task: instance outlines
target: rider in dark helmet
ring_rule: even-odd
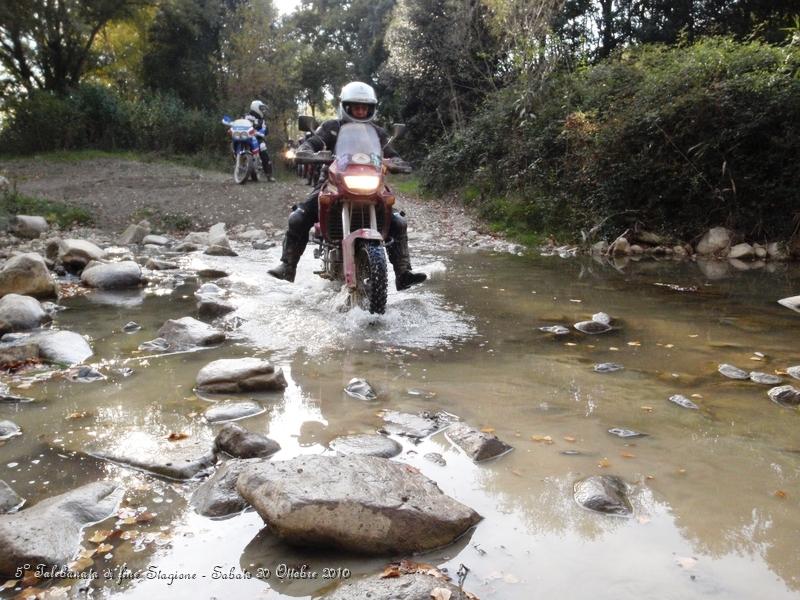
[[[301,158],[326,148],[334,148],[341,124],[351,122],[372,124],[378,134],[385,157],[401,161],[397,152],[389,145],[387,132],[373,123],[378,102],[373,88],[365,83],[351,82],[344,86],[341,93],[337,118],[323,122],[311,137],[307,138],[297,151],[296,157]],[[273,277],[294,282],[297,265],[307,243],[309,230],[318,219],[318,199],[324,180],[320,180],[314,190],[302,204],[293,211],[289,218],[288,229],[285,236],[280,264],[267,272]],[[402,290],[426,280],[427,274],[412,272],[408,244],[406,218],[393,211],[389,229],[390,242],[386,247],[387,255],[395,271],[396,289]]]
[[[259,152],[264,172],[269,182],[275,182],[271,160],[268,154],[265,139],[268,133],[268,129],[265,121],[266,105],[259,100],[254,100],[250,105],[250,110],[246,116],[252,123],[260,142]]]

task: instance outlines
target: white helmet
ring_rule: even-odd
[[[377,98],[374,89],[368,84],[361,82],[350,82],[342,88],[340,96],[340,102],[338,110],[338,117],[341,121],[366,123],[371,121],[375,118],[377,103]],[[351,113],[351,104],[364,104],[368,106],[368,112],[366,117],[362,119],[355,118]]]
[[[265,115],[266,109],[266,105],[262,101],[258,100],[254,100],[250,105],[250,111],[256,114],[263,119]]]

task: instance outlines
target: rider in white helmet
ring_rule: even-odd
[[[326,121],[319,126],[313,135],[307,138],[296,152],[296,158],[328,148],[334,148],[341,124],[350,122],[368,123],[376,129],[385,156],[402,162],[397,152],[388,143],[388,133],[373,123],[378,105],[373,87],[361,82],[350,82],[342,88],[337,118]],[[315,189],[302,204],[295,209],[290,216],[280,264],[267,272],[271,275],[282,280],[294,281],[297,265],[307,243],[310,229],[318,219],[318,197],[325,179],[320,179]],[[389,229],[391,240],[386,247],[387,255],[394,268],[396,289],[402,290],[426,280],[427,275],[423,273],[413,273],[411,265],[407,234],[407,224],[403,215],[393,211]]]
[[[270,182],[274,182],[272,164],[268,154],[265,139],[268,133],[268,129],[265,121],[266,109],[265,103],[259,100],[253,100],[250,105],[250,110],[246,118],[251,121],[256,132],[256,137],[260,140],[259,152],[264,172]]]

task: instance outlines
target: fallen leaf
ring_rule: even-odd
[[[674,344],[666,344],[664,347],[669,349],[674,348]]]
[[[570,347],[577,346],[577,343],[571,342],[566,342],[565,345]]]
[[[10,589],[16,586],[18,582],[18,580],[8,580],[1,586],[0,587],[0,591],[7,589]]]
[[[699,337],[699,334],[691,334],[687,336],[690,338],[695,338]]]
[[[168,441],[179,441],[187,438],[190,437],[189,434],[183,432],[177,433],[179,432],[171,432],[168,437],[167,436]]]
[[[641,524],[646,524],[650,522],[652,520],[648,517],[644,516],[639,516],[637,519],[637,521]]]
[[[445,588],[434,588],[430,593],[430,597],[434,600],[450,600],[452,594],[451,591]]]
[[[80,412],[75,412],[71,413],[64,418],[67,420],[76,420],[86,418],[90,413],[86,411],[78,411]]]
[[[150,522],[154,520],[157,514],[150,512],[143,512],[135,518],[135,523],[146,523]]]
[[[515,576],[513,574],[506,573],[503,577],[504,582],[511,584],[514,584],[519,583],[519,579]]]
[[[641,409],[642,410],[646,412],[651,412],[655,409],[651,406],[644,405],[640,407]]]
[[[629,346],[634,346],[636,347],[641,346],[641,343],[638,341],[631,341],[626,343]]]
[[[514,475],[520,477],[524,476],[523,475],[520,471],[514,470],[512,468],[511,473]]]
[[[15,600],[39,600],[44,598],[44,591],[37,588],[30,588],[21,592],[16,597],[15,595]]]
[[[484,433],[490,433],[490,434],[495,432],[495,428],[489,427],[485,427],[484,429],[483,427],[480,431]]]
[[[35,585],[39,582],[40,578],[36,574],[35,570],[26,570],[23,574],[21,581],[22,587],[30,587]]]
[[[679,567],[689,570],[692,570],[696,565],[698,561],[692,557],[676,557],[676,562]]]
[[[99,530],[92,534],[94,535],[87,540],[94,543],[101,543],[105,541],[113,532],[113,530]]]
[[[576,438],[572,436],[564,436],[563,439],[568,442],[572,443],[576,442]]]
[[[620,457],[628,459],[636,458],[636,456],[634,454],[626,452],[622,452]]]
[[[81,557],[68,565],[69,570],[78,573],[92,566],[94,562],[91,558],[85,557]]]
[[[686,469],[682,468],[678,470],[678,473],[682,475],[682,474],[686,474]]]
[[[693,398],[702,399],[703,397],[702,395],[698,393],[693,393],[695,394],[691,394],[692,399]]]
[[[114,546],[110,544],[104,544],[106,543],[99,545],[96,549],[97,553],[100,554],[104,554],[109,552],[113,550]]]
[[[532,435],[531,438],[532,441],[540,443],[551,444],[553,443],[552,437],[548,435],[547,436],[537,435]]]
[[[120,538],[124,540],[128,540],[137,538],[140,532],[136,530],[131,529],[133,530],[128,530],[123,532],[120,536]]]
[[[608,458],[607,457],[603,457],[598,463],[598,467],[605,468],[607,468],[611,466],[611,464]]]
[[[612,351],[619,351],[619,348],[615,347],[609,347],[609,350]]]
[[[774,496],[778,498],[783,499],[787,498],[788,494],[784,491],[782,490],[779,490],[775,491]]]
[[[656,477],[652,475],[648,475],[645,477],[648,481],[656,479],[654,478]]]
[[[127,525],[132,525],[137,523],[137,521],[136,517],[128,517],[120,520],[120,524]]]

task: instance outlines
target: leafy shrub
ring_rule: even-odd
[[[609,225],[631,219],[680,237],[691,237],[705,227],[722,223],[741,230],[752,239],[791,236],[799,197],[795,180],[800,157],[800,46],[777,47],[761,43],[738,43],[726,38],[710,38],[687,47],[648,46],[620,52],[607,61],[570,73],[555,73],[532,99],[525,89],[509,88],[494,94],[464,132],[434,149],[422,171],[424,185],[438,192],[467,184],[479,188],[482,201],[494,207],[495,218],[543,232],[585,229],[609,216]],[[512,202],[498,203],[497,197],[517,198]]]

